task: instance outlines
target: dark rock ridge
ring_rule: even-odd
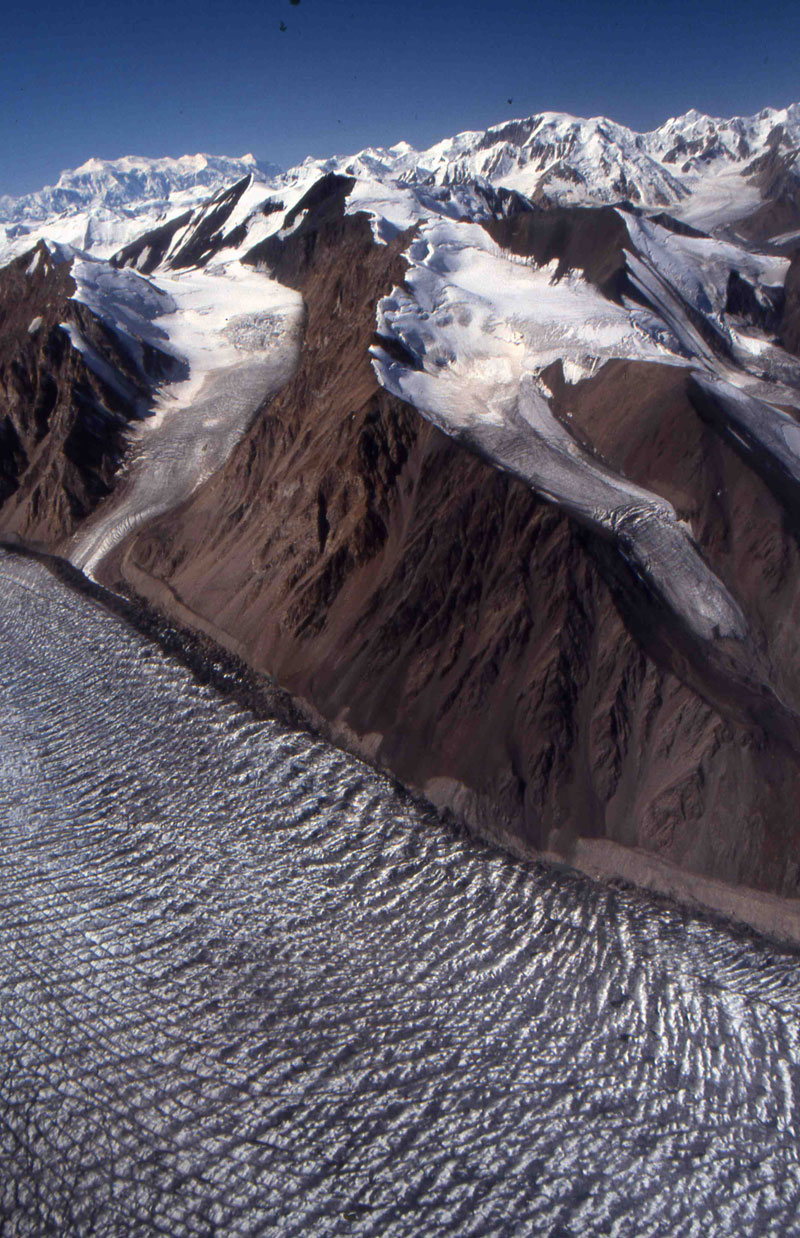
[[[781,341],[785,348],[796,355],[800,356],[800,249],[792,258],[785,284],[785,294],[784,307],[779,329]]]
[[[523,209],[506,216],[482,221],[484,227],[499,245],[520,256],[533,258],[539,266],[557,260],[556,278],[561,278],[567,271],[577,270],[607,298],[619,304],[625,300],[649,307],[651,303],[630,276],[626,255],[634,250],[621,211],[635,215],[641,214],[627,202],[614,207],[583,207],[577,206]],[[730,346],[715,324],[682,297],[677,289],[672,289],[672,294],[685,316],[713,351],[721,357],[730,358]],[[679,235],[699,237],[705,235],[660,212],[649,218]],[[778,311],[770,301],[771,323],[776,324]]]
[[[216,251],[225,225],[243,194],[252,182],[252,176],[245,176],[230,187],[222,190],[209,200],[206,205],[196,212],[187,212],[175,219],[146,232],[138,239],[122,249],[112,260],[117,267],[133,266],[144,274],[150,274],[169,257],[166,266],[176,270],[205,265]],[[233,244],[246,233],[242,227],[239,237],[230,236]],[[183,229],[187,229],[186,236],[180,236]],[[174,252],[169,252],[177,240]]]
[[[734,269],[729,275],[725,312],[743,318],[750,323],[773,335],[781,328],[785,306],[785,291],[783,287],[775,287],[763,289],[757,288]]]
[[[613,300],[620,301],[622,294],[632,292],[626,272],[625,252],[629,245],[627,230],[618,210],[612,207],[589,208],[573,207],[554,207],[518,212],[505,217],[487,221],[484,226],[499,245],[525,257],[533,257],[539,266],[557,259],[559,276],[569,269],[580,270],[588,281]]]
[[[42,243],[0,271],[0,533],[17,533],[33,543],[51,547],[70,535],[112,489],[115,475],[127,450],[126,426],[144,413],[151,392],[141,364],[155,379],[174,363],[155,349],[142,344],[141,363],[127,353],[122,341],[86,306],[71,299],[75,287],[70,260],[60,260]],[[61,324],[72,325],[95,355],[114,373],[114,383],[107,381],[88,365]]]
[[[191,222],[193,211],[188,211],[147,232],[119,251],[112,259],[113,265],[121,267],[132,266],[144,274],[150,274],[163,262],[169,249],[178,233]]]

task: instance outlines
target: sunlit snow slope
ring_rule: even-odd
[[[114,160],[91,159],[75,170],[62,172],[57,184],[18,198],[0,195],[0,261],[23,252],[42,237],[107,257],[146,228],[198,206],[212,193],[248,175],[263,181],[279,172],[273,165],[260,163],[251,155],[234,158],[201,155],[153,159],[129,156]]]

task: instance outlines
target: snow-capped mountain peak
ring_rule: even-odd
[[[27,248],[42,236],[106,257],[144,230],[165,219],[195,209],[210,196],[247,176],[258,182],[267,182],[280,174],[278,166],[258,161],[251,153],[238,157],[201,154],[156,158],[127,155],[111,161],[92,157],[77,168],[62,172],[56,184],[18,198],[0,197],[0,254],[7,260]]]
[[[286,173],[247,154],[237,158],[200,154],[169,158],[122,157],[111,161],[93,157],[77,168],[63,172],[55,185],[19,198],[0,197],[1,256],[7,260],[43,236],[107,257],[148,229],[198,207],[207,198],[247,176],[264,187],[263,198],[289,196],[311,176],[335,172],[385,187],[408,185],[421,192],[458,192],[475,185],[515,191],[537,203],[603,205],[628,201],[643,209],[667,210],[693,226],[707,231],[751,216],[767,198],[784,202],[772,232],[788,232],[794,223],[794,197],[800,193],[800,103],[780,109],[766,107],[752,117],[715,118],[693,109],[643,134],[603,116],[585,118],[553,110],[504,121],[485,130],[467,130],[418,151],[406,141],[327,159],[310,158]]]
[[[682,116],[670,119],[658,128],[644,136],[649,149],[654,156],[671,165],[684,164],[683,171],[698,170],[700,165],[721,157],[730,162],[746,161],[770,148],[790,148],[800,143],[800,105],[794,104],[784,109],[765,108],[752,117],[715,118],[693,109]]]
[[[259,163],[251,153],[237,158],[202,154],[178,157],[149,158],[129,155],[113,160],[91,158],[77,168],[62,172],[56,184],[18,198],[0,197],[0,221],[15,221],[44,219],[52,215],[91,207],[109,207],[138,206],[150,201],[168,200],[176,194],[199,189],[206,195],[248,174],[255,174],[264,180],[280,173],[276,165]]]

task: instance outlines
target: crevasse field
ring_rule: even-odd
[[[800,974],[796,960],[751,937],[634,895],[514,861],[458,836],[396,794],[385,778],[323,743],[253,718],[217,698],[138,635],[31,563],[0,557],[0,924],[0,1232],[21,1235],[397,1235],[708,1236],[799,1233]]]

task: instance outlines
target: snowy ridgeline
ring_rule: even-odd
[[[692,111],[648,133],[639,134],[604,117],[585,119],[549,112],[448,138],[421,152],[402,141],[389,148],[368,148],[355,155],[310,160],[287,172],[247,155],[240,158],[205,155],[155,159],[128,156],[117,160],[91,159],[80,168],[62,173],[57,184],[19,198],[0,196],[0,260],[8,260],[44,236],[107,257],[147,229],[199,206],[208,196],[246,176],[279,198],[327,171],[352,175],[391,194],[395,182],[411,183],[429,192],[480,183],[562,203],[616,203],[625,198],[645,207],[664,208],[700,228],[709,229],[736,220],[753,211],[761,200],[759,160],[782,159],[787,173],[798,173],[797,150],[800,143],[800,104],[783,109],[767,108],[750,118],[717,119]]]
[[[177,159],[128,157],[110,161],[91,159],[76,170],[63,172],[56,185],[16,198],[0,195],[0,260],[6,260],[25,251],[41,237],[75,247],[106,258],[150,227],[201,205],[210,195],[247,175],[262,180],[279,173],[274,165],[258,163],[252,155],[237,158],[197,155]]]

